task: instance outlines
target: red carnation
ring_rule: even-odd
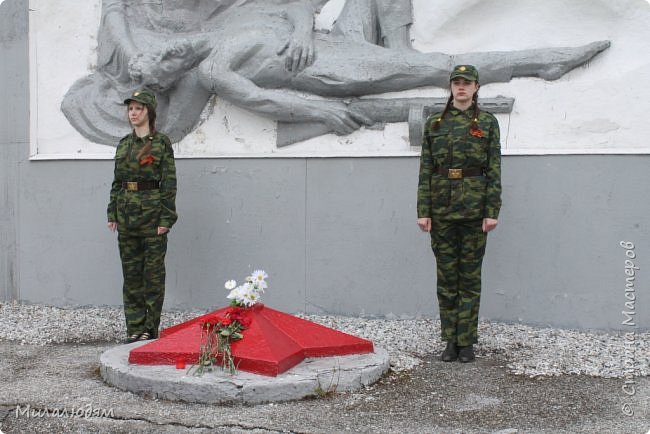
[[[235,315],[231,318],[235,321],[239,322],[242,326],[243,328],[247,328],[251,325],[251,320],[248,316],[244,315]]]

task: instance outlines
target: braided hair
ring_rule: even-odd
[[[480,112],[479,106],[478,103],[478,92],[479,91],[475,92],[472,98],[473,102],[473,108],[472,121],[470,125],[470,131],[479,130],[478,123],[478,119]]]
[[[139,151],[136,156],[136,159],[139,160],[145,155],[151,151],[152,147],[152,142],[153,138],[156,133],[156,129],[155,125],[156,121],[156,112],[154,108],[149,104],[145,104],[147,111],[149,124],[149,128],[150,132],[147,137],[147,141],[143,147]]]
[[[452,104],[453,100],[453,95],[450,95],[447,101],[444,109],[440,117],[435,120],[432,126],[433,131],[434,130],[438,130],[440,126],[440,124],[442,120],[445,116],[449,110]]]

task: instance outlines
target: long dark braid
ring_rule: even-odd
[[[474,108],[472,118],[472,122],[470,126],[470,131],[475,130],[479,130],[478,123],[478,119],[480,112],[480,111],[478,103],[478,91],[474,93],[473,98],[473,102]]]
[[[440,126],[440,123],[447,113],[452,105],[453,97],[453,95],[450,95],[448,99],[444,109],[440,117],[435,120],[432,126],[433,131],[434,130],[438,130]]]
[[[152,148],[152,140],[156,133],[155,125],[156,121],[156,112],[154,108],[150,105],[146,104],[148,114],[149,126],[150,132],[147,137],[147,141],[137,154],[135,159],[140,160],[142,157],[150,152]]]

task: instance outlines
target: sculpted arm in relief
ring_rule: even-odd
[[[225,99],[237,102],[239,106],[268,117],[289,122],[314,121],[323,122],[333,131],[339,134],[348,134],[359,128],[363,124],[372,124],[370,120],[362,114],[353,112],[344,103],[334,100],[309,99],[297,94],[274,89],[261,88],[247,78],[220,65],[223,65],[216,62],[202,65],[199,71],[199,77],[204,86]]]

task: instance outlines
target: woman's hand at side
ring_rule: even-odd
[[[430,232],[431,230],[431,222],[432,224],[431,218],[418,218],[417,220],[417,224],[422,231],[426,232]]]
[[[496,228],[498,221],[497,219],[488,218],[484,218],[482,222],[482,228],[483,232],[489,232]]]

